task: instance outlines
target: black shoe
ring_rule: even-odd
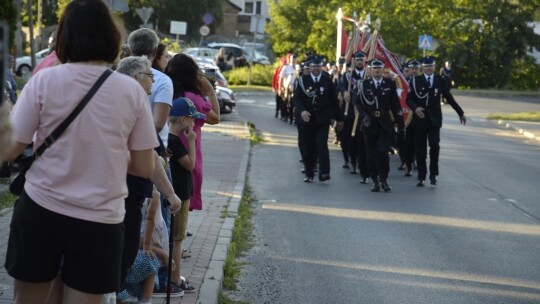
[[[381,187],[385,192],[389,192],[391,191],[391,187],[389,185],[386,181],[382,181],[381,183]]]
[[[375,181],[373,184],[372,189],[371,187],[371,192],[379,192],[380,190],[380,186],[378,181]]]
[[[430,175],[430,181],[431,185],[437,185],[437,179],[435,175]]]
[[[319,176],[319,181],[322,182],[327,181],[325,180],[330,180],[330,175],[328,174],[322,174],[320,175]]]
[[[423,180],[419,180],[419,182],[417,184],[418,187],[424,187],[425,183],[425,181]]]
[[[362,184],[367,184],[368,180],[368,178],[366,177],[362,177],[361,181],[359,182]]]
[[[412,170],[407,169],[406,173],[405,174],[406,177],[409,177],[413,175],[412,172]]]
[[[354,169],[350,171],[350,174],[354,174],[354,175],[358,174],[358,171],[355,169]]]
[[[313,175],[308,175],[304,178],[304,182],[307,183],[309,183],[313,181],[314,177]]]
[[[299,159],[299,162],[302,163],[303,163],[303,159]]]
[[[404,164],[403,162],[398,168],[398,170],[402,171],[405,170],[406,166],[405,162]]]
[[[306,173],[306,169],[304,168],[302,168],[301,171],[301,173],[305,174]]]
[[[342,167],[342,168],[347,169],[349,169],[350,168],[348,164],[346,162]]]

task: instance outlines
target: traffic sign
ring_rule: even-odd
[[[182,21],[171,21],[170,24],[170,33],[173,34],[181,35],[185,35],[187,30],[187,23]]]
[[[199,32],[201,35],[202,36],[207,36],[210,32],[210,28],[208,26],[204,25],[200,27]]]
[[[202,18],[202,20],[205,25],[209,25],[213,23],[214,19],[212,15],[209,13],[205,13]]]
[[[432,36],[428,35],[420,35],[418,45],[419,45],[419,49],[428,50],[433,50],[433,43]]]
[[[153,8],[151,7],[143,7],[136,9],[136,12],[143,22],[145,24],[147,24],[149,19],[153,12]]]

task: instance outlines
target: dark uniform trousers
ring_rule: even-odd
[[[403,124],[399,102],[399,98],[397,94],[395,81],[382,78],[379,87],[376,87],[373,80],[369,79],[363,81],[361,89],[359,88],[360,94],[357,105],[363,125],[362,130],[362,134],[365,142],[366,156],[368,166],[371,178],[376,182],[377,180],[386,181],[389,171],[389,160],[388,151],[392,141],[392,131],[394,127],[394,123],[390,115],[391,111],[401,129]],[[366,125],[366,118],[368,118],[372,121]]]
[[[420,107],[424,108],[424,118],[420,118],[415,114],[410,126],[414,129],[416,158],[418,170],[418,180],[425,180],[427,173],[427,163],[426,165],[427,152],[426,141],[429,146],[430,164],[429,170],[431,176],[436,176],[440,173],[438,166],[440,147],[440,129],[442,126],[442,120],[441,97],[444,96],[448,102],[460,117],[464,114],[463,109],[459,106],[450,92],[449,84],[445,79],[437,75],[432,75],[433,79],[431,86],[424,75],[420,75],[415,77],[411,82],[407,99],[407,103],[413,113]]]
[[[349,105],[348,113],[344,118],[344,124],[343,128],[339,133],[339,137],[343,155],[345,163],[349,163],[349,161],[354,169],[357,165],[358,154],[355,140],[351,137],[354,121],[354,107],[351,105]]]
[[[319,161],[319,175],[325,175],[330,173],[330,165],[328,145],[328,138],[329,128],[331,120],[342,121],[342,115],[340,115],[339,107],[337,99],[337,92],[332,80],[328,75],[321,73],[318,83],[315,83],[311,75],[306,75],[302,76],[298,86],[295,88],[294,99],[296,110],[299,116],[304,110],[310,113],[310,121],[306,124],[301,118],[298,123],[302,123],[301,134],[302,132],[303,150],[302,152],[307,176],[313,177],[314,173],[313,170],[316,164],[317,158]]]

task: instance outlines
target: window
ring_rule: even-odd
[[[256,1],[255,14],[261,15],[259,14],[261,14],[262,6],[262,1]]]
[[[254,2],[245,2],[244,7],[244,13],[246,13],[253,14],[254,12]]]

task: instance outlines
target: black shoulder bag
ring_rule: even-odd
[[[9,187],[9,191],[16,196],[20,196],[23,191],[26,179],[25,177],[26,173],[37,157],[41,156],[45,150],[53,144],[62,134],[88,103],[93,96],[112,72],[110,69],[107,69],[100,77],[67,118],[48,136],[34,154],[24,158],[19,161],[19,173],[11,183]]]

